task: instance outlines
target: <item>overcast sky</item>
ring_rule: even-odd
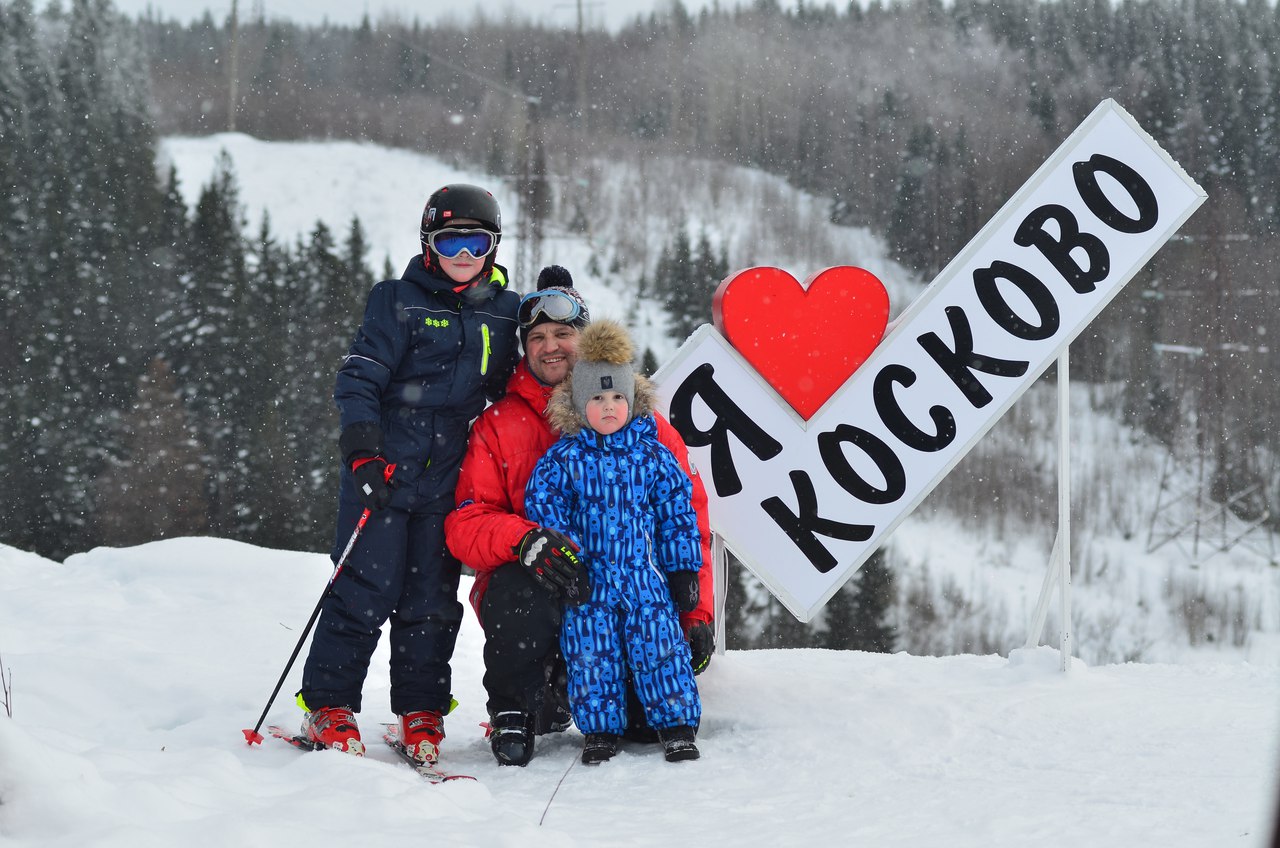
[[[538,20],[550,25],[577,26],[577,0],[488,0],[482,3],[450,2],[443,0],[239,0],[239,13],[242,18],[255,14],[260,6],[268,18],[283,17],[302,23],[318,24],[327,19],[331,23],[356,24],[367,11],[375,25],[383,15],[397,15],[410,24],[416,16],[424,24],[436,22],[448,16],[465,21],[470,20],[477,8],[490,16],[512,15]],[[184,22],[200,18],[207,8],[217,21],[224,19],[230,12],[232,0],[115,0],[115,7],[128,16],[143,14],[150,7],[165,19],[174,18]],[[587,24],[615,29],[637,16],[668,7],[673,0],[582,0],[584,19]],[[685,8],[695,11],[712,4],[713,0],[684,0]],[[721,0],[720,6],[728,8],[750,0]]]

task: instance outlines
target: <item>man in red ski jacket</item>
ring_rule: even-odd
[[[487,409],[473,425],[456,492],[457,508],[445,518],[446,541],[451,554],[477,572],[470,599],[486,634],[484,684],[488,697],[491,748],[500,765],[525,765],[532,756],[535,735],[565,729],[570,723],[559,639],[562,602],[586,595],[569,540],[526,519],[524,505],[525,487],[537,461],[559,437],[544,415],[554,387],[566,378],[574,363],[579,332],[589,322],[589,313],[567,270],[551,265],[540,272],[537,291],[523,298],[518,315],[525,354],[508,383],[505,396]],[[658,415],[658,437],[690,476],[702,545],[699,606],[681,617],[696,674],[706,669],[714,648],[712,567],[706,493],[679,434],[671,424]],[[640,741],[658,741],[655,733],[643,723],[643,712],[636,706],[627,713],[635,718],[627,736]]]

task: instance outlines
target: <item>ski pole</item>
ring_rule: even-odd
[[[272,693],[262,714],[253,729],[246,729],[242,731],[248,744],[262,743],[264,737],[259,733],[268,713],[301,649],[304,642],[317,620],[324,602],[347,561],[355,544],[371,514],[371,510],[365,507],[346,546],[336,564],[323,593],[317,603]]]

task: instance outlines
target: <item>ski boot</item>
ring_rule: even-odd
[[[664,749],[665,759],[669,762],[677,762],[698,759],[700,754],[695,742],[696,733],[693,727],[685,725],[671,727],[658,730]]]
[[[404,745],[407,753],[419,763],[435,763],[439,755],[439,746],[445,737],[443,726],[443,717],[439,712],[431,710],[410,711],[399,717],[399,738]]]
[[[591,765],[602,763],[610,759],[617,753],[619,736],[609,733],[588,733],[586,735],[581,760],[584,764]]]
[[[300,735],[322,747],[329,748],[362,757],[365,751],[353,712],[349,707],[324,707],[305,713]]]
[[[489,738],[492,751],[499,765],[514,766],[525,766],[531,759],[534,751],[535,719],[531,713],[518,710],[506,710],[492,714],[489,725]]]

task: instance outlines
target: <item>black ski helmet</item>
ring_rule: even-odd
[[[443,186],[432,193],[425,206],[421,222],[420,233],[423,261],[429,271],[439,272],[439,264],[426,239],[431,232],[447,227],[456,219],[470,219],[480,222],[479,226],[495,233],[495,250],[487,256],[483,267],[482,276],[487,276],[492,268],[496,252],[496,245],[501,239],[501,215],[499,206],[492,193],[476,185],[458,183]]]
[[[449,226],[454,219],[472,219],[480,222],[480,226],[501,235],[501,216],[498,203],[490,192],[478,186],[467,184],[449,184],[435,191],[429,198],[423,212],[420,235],[426,252],[426,237],[430,232]]]

